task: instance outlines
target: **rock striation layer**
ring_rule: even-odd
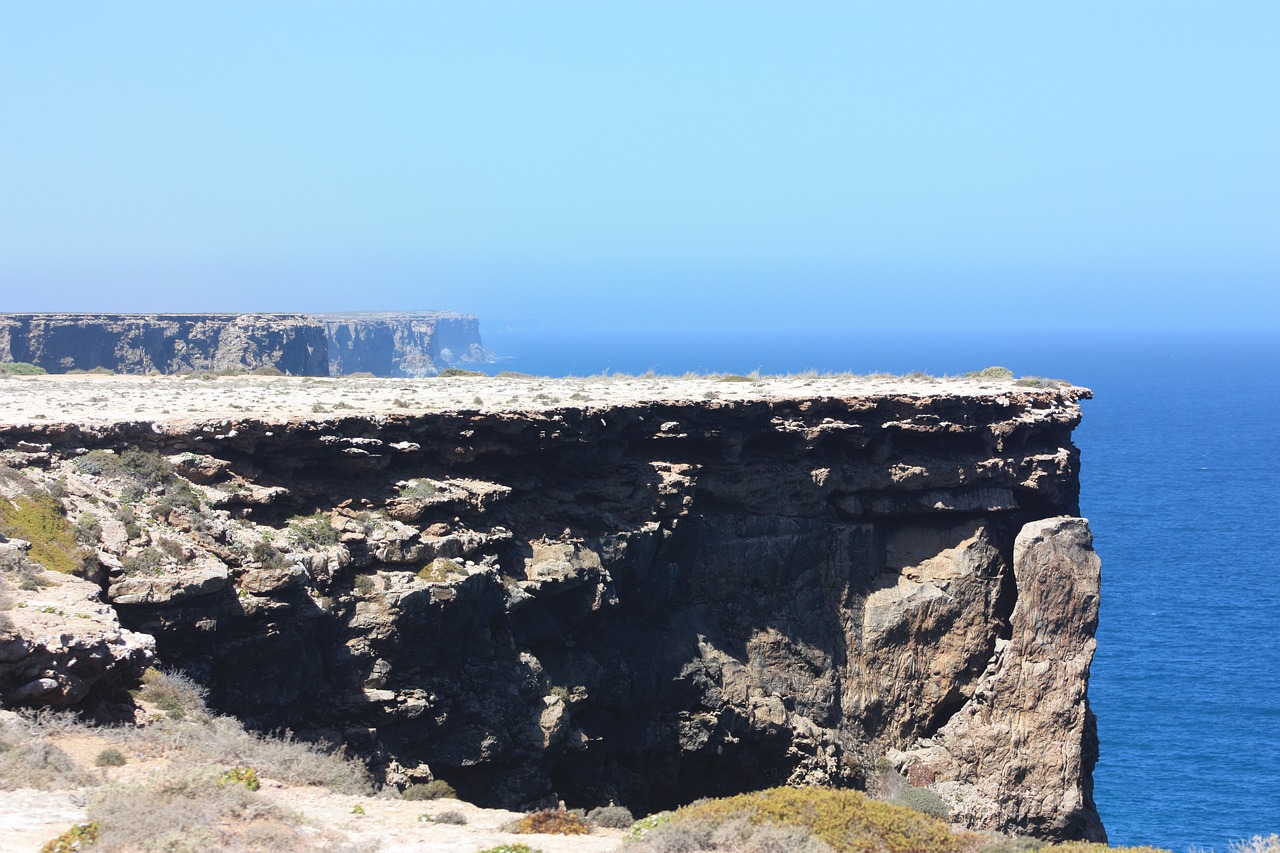
[[[960,824],[1054,838],[1105,838],[1090,792],[1098,744],[1086,694],[1098,605],[1099,563],[1078,510],[1078,452],[1070,440],[1084,388],[1031,389],[1006,384],[963,390],[858,391],[818,397],[630,401],[607,405],[373,413],[321,419],[12,424],[0,429],[7,463],[33,484],[60,479],[69,520],[96,512],[103,532],[94,547],[106,593],[125,628],[154,637],[157,658],[208,685],[215,705],[255,726],[345,743],[394,785],[442,777],[475,803],[510,806],[626,804],[637,812],[783,783],[871,787],[906,783],[936,790]],[[166,461],[146,496],[104,450]]]
[[[432,376],[448,365],[485,360],[476,318],[444,312],[318,314],[0,314],[0,361],[31,362],[53,373],[99,369],[135,374],[214,370],[273,368],[294,376],[327,376],[369,371],[379,376]]]

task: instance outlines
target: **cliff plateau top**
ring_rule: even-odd
[[[328,421],[349,417],[377,417],[450,411],[491,412],[548,412],[560,409],[596,410],[651,404],[704,404],[709,406],[748,402],[803,401],[817,399],[870,400],[893,397],[926,398],[1005,399],[1011,404],[1034,396],[1071,405],[1092,395],[1088,389],[1050,380],[983,375],[945,377],[800,373],[787,375],[752,377],[718,374],[676,376],[607,374],[588,377],[550,378],[511,374],[494,377],[475,374],[426,378],[304,377],[199,374],[182,376],[54,375],[0,377],[0,427],[57,423],[91,425],[137,421],[178,426],[215,420]]]

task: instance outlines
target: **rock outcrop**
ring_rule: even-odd
[[[30,362],[54,373],[82,370],[105,369],[121,373],[175,373],[187,371],[271,368],[295,376],[327,376],[369,371],[377,376],[430,377],[449,365],[485,360],[476,318],[444,312],[350,314],[0,314],[0,361]]]
[[[91,428],[49,421],[0,428],[11,461],[35,482],[60,479],[69,518],[97,515],[106,593],[126,628],[155,637],[158,658],[208,685],[214,705],[254,726],[343,742],[393,784],[440,776],[477,804],[629,804],[636,812],[787,782],[876,788],[888,774],[938,791],[962,824],[1056,838],[1104,838],[1090,792],[1098,745],[1086,694],[1098,600],[1099,564],[1078,509],[1078,453],[1071,441],[1083,388],[1028,389],[1006,383],[994,389],[849,393],[817,398],[630,402],[606,406],[368,414],[322,420],[122,423]],[[142,496],[131,464],[152,478]],[[140,449],[121,465],[106,452]]]

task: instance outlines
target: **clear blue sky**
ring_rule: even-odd
[[[1280,326],[1280,2],[1144,0],[1065,2],[447,2],[0,2],[0,310],[334,310],[448,308],[498,318],[607,324],[691,323],[865,326]]]

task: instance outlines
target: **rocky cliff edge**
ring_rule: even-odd
[[[480,805],[627,804],[640,814],[691,800],[780,784],[931,788],[958,824],[1055,838],[1104,838],[1090,790],[1098,743],[1086,693],[1098,604],[1099,564],[1077,505],[1079,454],[1070,439],[1085,389],[990,381],[873,383],[837,377],[766,380],[376,380],[308,389],[304,380],[132,380],[106,377],[114,406],[139,389],[133,417],[74,417],[68,377],[1,381],[0,474],[10,539],[22,539],[21,513],[55,502],[97,585],[65,579],[92,606],[46,604],[9,570],[0,681],[5,706],[70,705],[105,717],[129,714],[124,685],[151,657],[208,685],[214,705],[254,726],[344,743],[390,785],[441,777]],[[209,419],[209,394],[243,402],[268,387],[278,414],[231,407]],[[100,665],[76,670],[82,634],[103,650]],[[329,411],[282,417],[303,407],[297,396],[328,400]],[[11,570],[42,544],[9,543]],[[67,614],[61,631],[29,617]]]

